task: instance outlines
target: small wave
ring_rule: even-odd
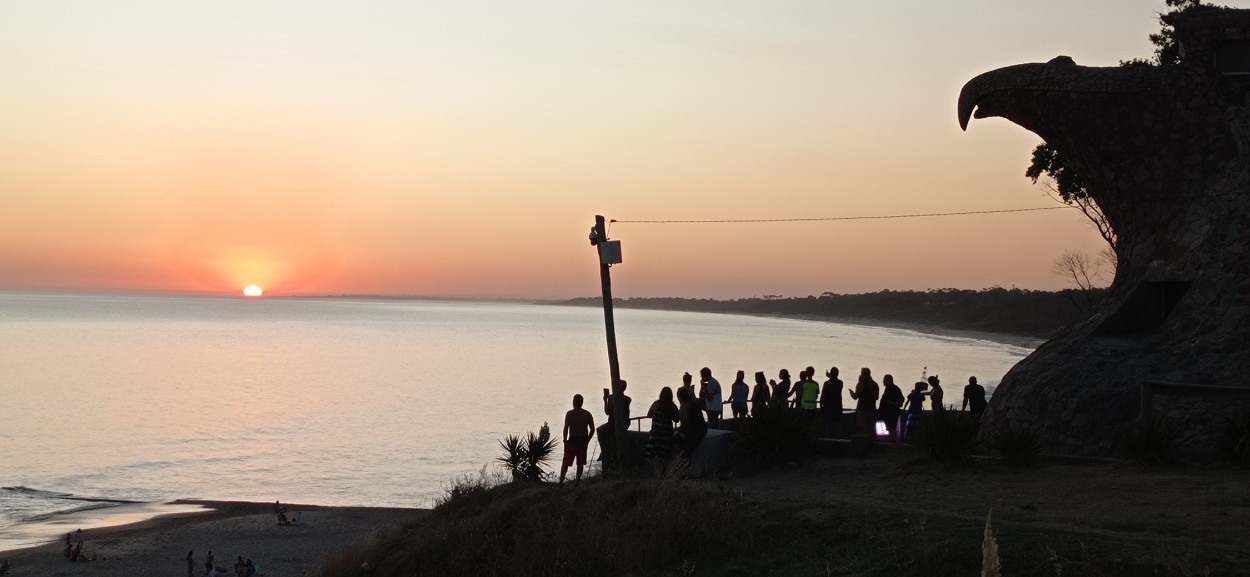
[[[33,515],[23,518],[20,522],[29,523],[47,521],[63,516],[81,512],[116,507],[128,502],[99,501],[95,501],[83,505],[66,509]]]
[[[36,489],[23,486],[6,486],[0,488],[0,490],[9,491],[13,493],[33,497],[56,498],[70,498],[74,495],[67,493]]]

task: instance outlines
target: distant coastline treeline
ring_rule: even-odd
[[[1047,291],[995,287],[981,290],[951,289],[932,289],[924,291],[882,291],[873,293],[851,294],[825,293],[819,296],[793,297],[770,296],[725,300],[666,297],[642,297],[614,299],[614,306],[625,308],[765,315],[822,317],[831,320],[920,324],[950,329],[982,331],[1048,339],[1063,327],[1088,318],[1091,308],[1105,297],[1107,289],[1094,289],[1088,294],[1075,289]],[[572,306],[601,306],[602,297],[583,297],[560,302]]]

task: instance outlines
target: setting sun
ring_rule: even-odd
[[[263,294],[263,290],[260,286],[254,285],[249,285],[243,289],[243,295],[249,297],[258,297]]]

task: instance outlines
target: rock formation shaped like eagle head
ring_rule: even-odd
[[[1064,55],[1044,63],[1010,66],[979,75],[963,86],[958,103],[958,122],[966,130],[970,118],[1002,117],[1041,136],[1073,166],[1118,237],[1119,266],[1110,296],[1089,321],[1066,330],[1011,370],[995,393],[985,424],[989,429],[1009,422],[1034,424],[1053,451],[1109,455],[1127,426],[1136,420],[1142,381],[1156,379],[1199,384],[1250,387],[1243,378],[1250,370],[1250,116],[1250,10],[1213,9],[1179,14],[1170,20],[1183,53],[1181,64],[1162,66],[1083,67]],[[1196,425],[1217,408],[1192,399],[1169,399],[1166,412]],[[1214,431],[1195,436],[1209,441]]]

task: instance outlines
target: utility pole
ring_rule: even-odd
[[[621,449],[628,426],[628,415],[623,399],[624,393],[621,381],[615,333],[611,287],[610,266],[621,262],[620,241],[608,241],[604,216],[596,215],[595,224],[590,233],[590,243],[598,249],[608,355],[611,381],[610,386],[613,409],[614,432],[617,462],[620,463]]]

